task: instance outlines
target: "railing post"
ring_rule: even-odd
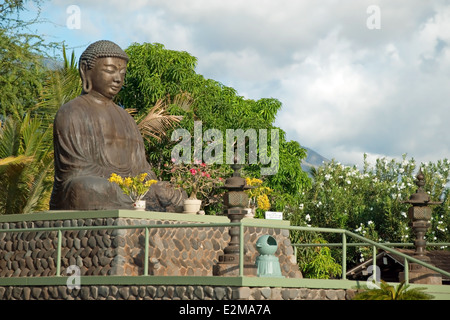
[[[61,254],[62,238],[62,234],[61,229],[58,229],[58,235],[57,252],[57,259],[56,272],[56,276],[61,276]]]
[[[144,246],[145,244],[144,257],[144,275],[147,276],[148,276],[148,271],[149,265],[148,267],[149,253],[149,227],[146,227],[145,230],[145,241]]]
[[[346,257],[347,247],[346,234],[344,231],[342,234],[342,280],[346,280]]]
[[[294,245],[294,254],[295,260],[297,263],[298,259],[298,250],[296,245]]]
[[[374,245],[372,246],[373,262],[373,278],[374,278],[376,282],[378,278],[377,277],[377,269],[376,252],[377,254],[376,246]]]
[[[409,284],[409,263],[407,259],[408,258],[404,258],[404,271],[405,283],[408,284]]]

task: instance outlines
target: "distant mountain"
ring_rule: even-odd
[[[325,162],[330,162],[330,160],[324,157],[315,151],[307,147],[302,146],[303,148],[307,150],[307,155],[306,159],[302,162],[302,168],[305,172],[309,173],[311,168],[313,167],[317,167],[321,166]]]

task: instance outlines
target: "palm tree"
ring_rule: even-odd
[[[78,69],[74,53],[73,51],[70,60],[67,57],[65,48],[63,45],[63,65],[55,70],[50,70],[48,73],[47,78],[40,93],[39,102],[30,110],[46,119],[47,123],[51,124],[57,112],[62,105],[80,95],[81,91],[81,80],[79,76]]]
[[[0,125],[0,214],[28,213],[38,211],[47,210],[52,188],[54,167],[53,158],[52,124],[54,117],[60,106],[79,95],[81,91],[81,82],[79,78],[75,57],[73,52],[70,60],[67,58],[65,48],[63,47],[64,62],[62,67],[47,72],[47,78],[40,93],[37,104],[22,114],[19,107],[13,108],[13,110]]]
[[[409,285],[406,285],[403,280],[396,288],[382,280],[378,289],[374,289],[366,290],[357,294],[352,300],[428,300],[433,298],[433,296],[422,291],[426,288],[413,288],[408,290]]]
[[[42,120],[37,117],[31,117],[29,112],[22,118],[10,114],[1,125],[0,130],[0,214],[30,213],[36,211],[45,210],[48,206],[49,199],[52,186],[52,182],[51,178],[53,170],[53,150],[51,141],[52,135],[51,127],[44,126]]]

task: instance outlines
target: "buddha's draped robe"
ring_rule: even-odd
[[[55,117],[54,124],[54,138],[55,170],[54,185],[50,203],[50,210],[91,210],[131,208],[132,200],[115,184],[107,181],[111,174],[115,173],[122,176],[135,176],[144,172],[148,173],[147,179],[157,179],[146,159],[145,150],[143,140],[135,121],[126,111],[110,101],[102,103],[95,102],[87,95],[81,95],[62,106]],[[174,189],[166,183],[160,182],[152,186],[146,198],[148,210],[163,211],[176,211],[184,196],[183,192]]]

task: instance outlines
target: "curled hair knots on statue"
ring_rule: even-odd
[[[99,40],[89,45],[81,55],[80,58],[79,68],[84,60],[87,64],[88,69],[92,69],[94,66],[97,58],[110,57],[115,57],[125,59],[123,60],[128,61],[129,59],[128,55],[116,44],[114,42],[106,40]]]

